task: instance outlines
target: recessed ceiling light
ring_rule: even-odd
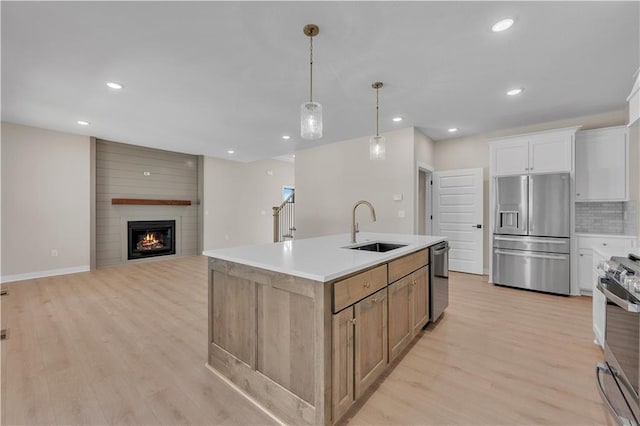
[[[294,154],[291,156],[294,158],[297,156]]]
[[[230,149],[226,151],[228,152],[227,153],[231,155],[235,153],[235,151]]]
[[[122,84],[114,82],[107,82],[106,84],[109,88],[117,90],[123,89],[124,86]]]
[[[287,140],[291,139],[291,136],[287,135],[283,135],[282,138],[283,140]]]
[[[492,27],[492,31],[495,32],[500,32],[504,31],[508,29],[513,25],[514,21],[514,20],[510,18],[506,18],[499,21],[495,23]]]
[[[401,117],[396,117],[392,118],[392,121],[397,122],[399,122],[403,120],[403,118]]]
[[[76,122],[78,123],[77,124],[84,126],[88,126],[89,124],[89,122],[80,120]]]
[[[449,128],[448,131],[449,132],[451,133],[459,131],[458,130],[458,128]]]
[[[514,88],[516,89],[512,89],[507,92],[505,93],[510,96],[514,96],[519,94],[523,92],[524,88]]]

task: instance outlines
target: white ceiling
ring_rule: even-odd
[[[225,158],[230,147],[237,153],[231,158],[246,161],[289,155],[299,149],[375,133],[375,93],[370,83],[380,80],[380,132],[414,125],[436,140],[622,109],[632,84],[632,74],[640,66],[640,2],[136,2],[2,2],[2,120],[151,147]],[[314,98],[324,106],[324,137],[317,142],[299,139],[299,106],[308,98],[308,39],[301,31],[306,23],[318,24],[321,32],[314,40]],[[503,16],[516,18],[513,28],[503,33],[491,33],[490,26]],[[124,83],[125,89],[117,93],[105,87],[106,80]],[[525,87],[522,96],[506,97],[507,89]],[[396,114],[406,118],[401,124],[390,121]],[[76,120],[88,120],[91,126],[79,127]],[[447,133],[449,126],[461,129],[454,135]],[[284,133],[293,136],[289,142],[280,139]]]

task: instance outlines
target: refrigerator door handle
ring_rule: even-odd
[[[497,254],[508,255],[520,257],[537,258],[543,259],[558,260],[566,260],[568,256],[564,255],[559,255],[545,254],[530,252],[509,251],[503,250],[498,250],[493,251]]]
[[[527,226],[526,233],[527,235],[531,235],[533,232],[533,204],[532,202],[533,184],[531,176],[527,176],[526,179],[527,208],[527,221],[526,228]]]

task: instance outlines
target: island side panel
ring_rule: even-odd
[[[255,366],[240,361],[231,353],[210,340],[209,351],[209,365],[236,384],[287,424],[331,424],[330,393],[331,362],[330,358],[330,328],[326,333],[324,327],[330,326],[331,308],[331,290],[328,284],[211,258],[209,263],[211,271],[209,287],[211,300],[209,313],[210,329],[226,328],[224,324],[214,325],[216,319],[229,319],[216,313],[217,285],[224,287],[239,282],[253,284],[254,298],[248,297],[243,305],[237,305],[236,309],[254,312],[255,324],[254,346]]]
[[[314,371],[311,367],[314,363],[316,350],[314,335],[315,319],[312,314],[314,309],[314,299],[266,285],[258,284],[257,312],[257,370],[302,398],[310,404],[314,404],[315,391],[314,386]]]
[[[315,336],[317,351],[314,368],[315,372],[316,417],[315,423],[319,425],[330,425],[336,422],[332,415],[332,317],[333,295],[333,283],[324,283],[324,285],[319,285],[315,286],[315,308],[313,313],[316,319]]]
[[[228,275],[214,270],[213,275],[213,296],[212,303],[213,307],[211,312],[213,316],[212,329],[212,342],[250,366],[255,367],[256,355],[255,351],[256,339],[256,316],[254,307],[256,298],[255,283],[245,279]]]

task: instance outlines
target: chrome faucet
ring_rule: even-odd
[[[376,216],[374,208],[370,202],[364,200],[360,200],[354,204],[352,211],[351,238],[351,243],[356,243],[356,233],[359,232],[358,225],[355,219],[356,211],[357,207],[362,204],[367,205],[370,209],[371,213],[371,217],[374,222],[376,221]]]

